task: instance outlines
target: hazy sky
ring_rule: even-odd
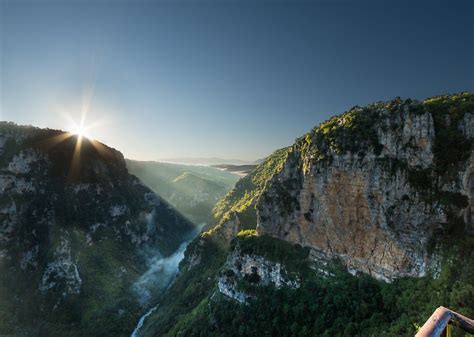
[[[418,98],[465,90],[474,91],[474,1],[321,1],[169,1],[12,1],[0,0],[0,118],[22,124],[65,129],[70,128],[66,115],[79,122],[82,106],[88,106],[86,124],[101,121],[89,134],[120,150],[129,158],[144,159],[191,156],[257,159],[280,147],[285,146],[320,122],[351,107],[397,96]]]

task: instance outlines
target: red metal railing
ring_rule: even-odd
[[[450,336],[450,330],[447,325],[450,324],[457,326],[466,332],[474,335],[474,320],[468,318],[462,315],[444,307],[440,306],[434,312],[431,316],[426,322],[416,335],[416,337],[438,337],[445,333]]]

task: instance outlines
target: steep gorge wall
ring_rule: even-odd
[[[60,131],[19,126],[3,121],[0,125],[0,334],[37,336],[64,336],[64,326],[71,326],[70,336],[97,335],[125,335],[130,331],[141,309],[132,285],[148,268],[149,258],[152,254],[168,256],[192,233],[194,226],[157,195],[128,173],[121,153],[102,144],[83,138],[79,152],[76,137]]]
[[[314,259],[340,258],[350,271],[363,271],[380,279],[389,280],[402,276],[422,276],[436,266],[436,254],[429,251],[428,246],[435,233],[442,231],[451,220],[463,217],[465,230],[472,230],[471,212],[474,166],[472,148],[473,121],[472,106],[464,102],[472,101],[472,95],[465,95],[456,101],[443,102],[440,112],[425,102],[395,100],[387,104],[379,103],[362,109],[357,107],[343,115],[332,119],[298,141],[291,150],[282,170],[271,179],[257,205],[257,229],[259,234],[265,234],[313,248]],[[458,140],[462,141],[463,152],[446,165],[444,159],[450,153],[442,153],[443,143]],[[447,130],[452,132],[444,136],[439,134]]]

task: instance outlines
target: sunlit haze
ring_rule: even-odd
[[[435,2],[407,2],[400,8],[398,2],[360,1],[307,1],[303,2],[241,1],[116,1],[4,1],[0,2],[0,118],[18,123],[61,129],[96,139],[122,151],[127,158],[152,160],[162,158],[197,157],[215,157],[253,160],[261,158],[278,148],[289,145],[299,136],[332,115],[343,112],[355,104],[364,105],[375,100],[388,99],[398,96],[415,98],[474,89],[473,48],[473,29],[465,29],[467,21],[472,23],[473,1]]]

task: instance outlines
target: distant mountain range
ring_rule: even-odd
[[[130,172],[135,175],[149,187],[172,205],[187,218],[197,225],[204,223],[210,224],[213,220],[212,214],[212,210],[217,201],[226,195],[227,192],[231,190],[239,179],[238,175],[215,168],[203,165],[179,164],[149,161],[141,161],[127,160],[127,167]]]
[[[258,166],[253,164],[239,165],[220,164],[218,165],[212,165],[212,167],[225,171],[230,172],[236,174],[240,176],[244,176],[248,174],[254,169]]]
[[[208,158],[192,157],[181,157],[177,158],[163,158],[156,160],[159,162],[163,162],[179,164],[196,165],[204,165],[208,166],[219,165],[240,165],[257,164],[261,163],[263,159],[259,159],[255,161],[249,161],[238,159],[232,159],[213,157]]]

